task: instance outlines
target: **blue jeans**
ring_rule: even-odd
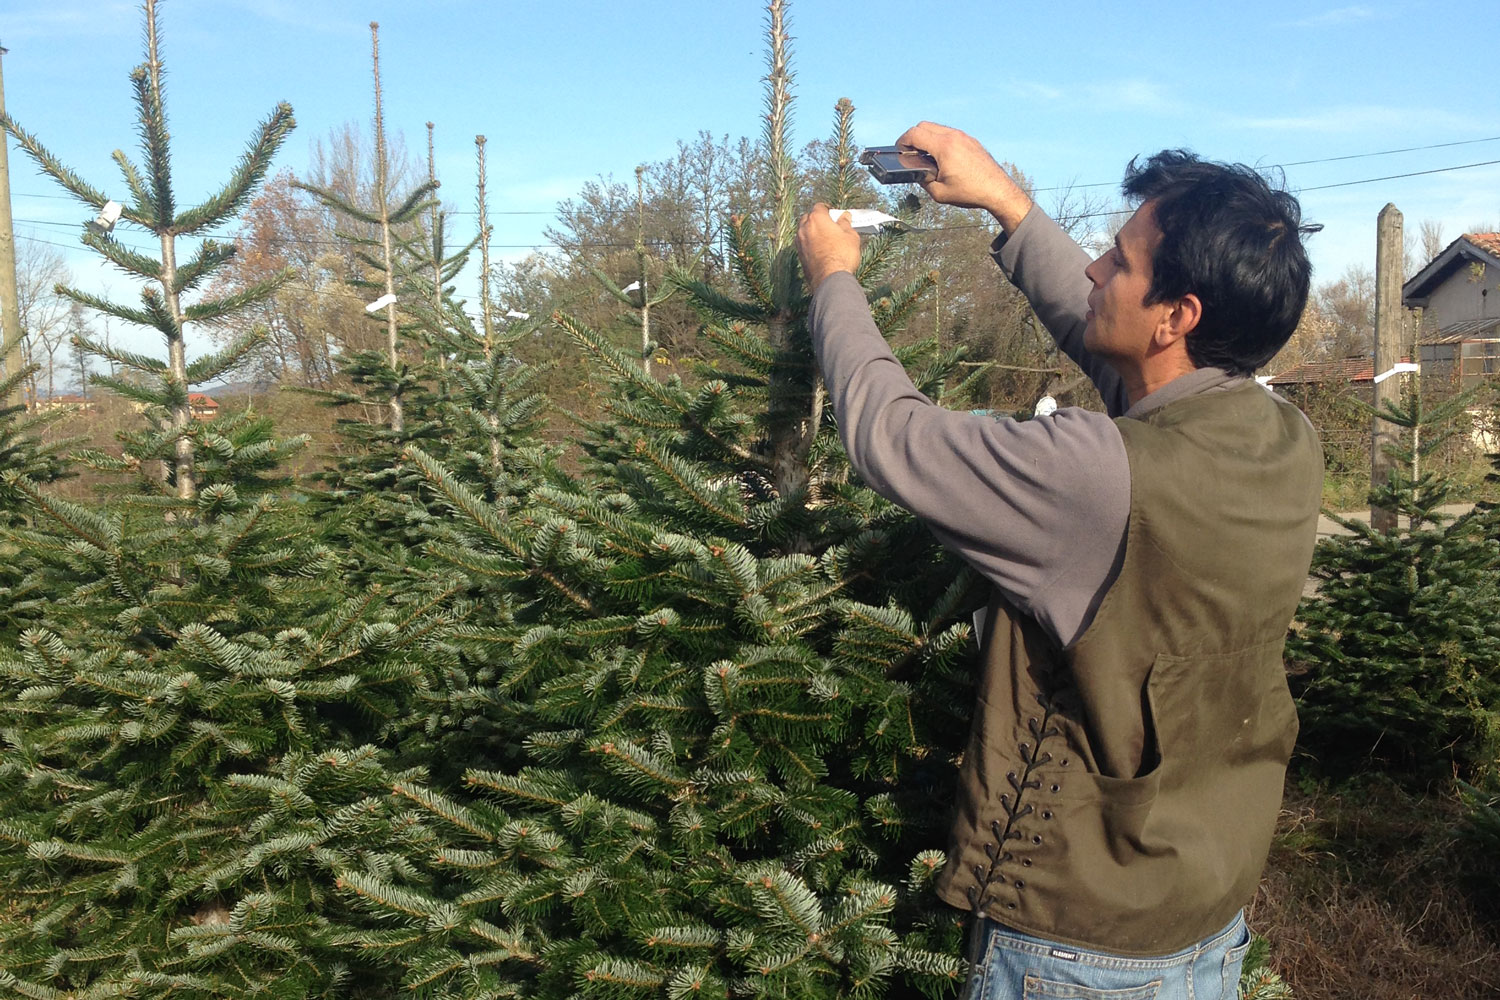
[[[1170,955],[1151,958],[1124,957],[1065,945],[1024,934],[987,919],[977,923],[970,940],[970,972],[962,1000],[1236,1000],[1242,963],[1251,940],[1241,913],[1225,928],[1196,945]]]

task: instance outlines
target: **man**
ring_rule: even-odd
[[[1303,414],[1249,379],[1289,338],[1305,305],[1310,276],[1298,203],[1247,168],[1208,163],[1180,151],[1164,152],[1128,169],[1123,191],[1141,203],[1107,252],[1092,262],[1029,198],[974,139],[954,129],[922,122],[898,141],[935,159],[937,176],[924,185],[935,201],[989,210],[1002,227],[993,254],[1062,347],[1095,381],[1109,414],[1071,408],[1019,423],[942,410],[915,390],[878,334],[858,282],[859,237],[820,205],[801,220],[797,244],[813,299],[809,325],[851,463],[876,490],[910,509],[996,584],[982,638],[983,664],[940,897],[974,915],[969,997],[1233,997],[1249,936],[1239,910],[1254,893],[1269,846],[1297,724],[1281,661],[1282,644],[1310,564],[1322,478],[1320,445]]]

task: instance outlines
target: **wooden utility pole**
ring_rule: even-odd
[[[1377,223],[1374,370],[1376,375],[1386,372],[1402,360],[1401,351],[1405,341],[1402,296],[1404,251],[1403,244],[1403,215],[1393,204],[1387,204],[1379,213]],[[1377,415],[1372,419],[1371,487],[1388,482],[1394,462],[1387,451],[1398,444],[1399,427]],[[1387,403],[1399,404],[1402,380],[1392,375],[1374,384],[1374,405],[1378,411]],[[1396,511],[1371,506],[1371,528],[1389,534],[1396,530]]]
[[[0,129],[0,343],[4,361],[5,376],[12,376],[23,367],[22,334],[19,310],[15,247],[8,168],[7,140],[4,131]],[[0,115],[4,115],[3,69],[0,69]],[[23,388],[17,383],[14,402],[20,402]],[[0,47],[0,58],[8,50]]]

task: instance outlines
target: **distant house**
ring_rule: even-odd
[[[50,410],[62,408],[74,408],[89,412],[96,412],[98,408],[94,401],[80,394],[70,393],[55,395],[40,401],[38,408],[44,410]]]
[[[1304,405],[1308,393],[1318,386],[1352,386],[1360,397],[1373,403],[1374,369],[1373,358],[1368,355],[1331,360],[1307,362],[1273,375],[1263,381],[1274,391]],[[1409,357],[1403,357],[1402,361],[1410,361]]]
[[[1484,380],[1500,378],[1500,233],[1462,234],[1403,286],[1403,302],[1407,307],[1423,309],[1422,324],[1417,340],[1424,384],[1447,383],[1457,389],[1467,388]]]
[[[211,420],[217,416],[219,409],[219,403],[212,398],[202,393],[189,393],[189,405],[192,418],[196,420]]]
[[[1266,382],[1273,387],[1297,385],[1326,384],[1373,384],[1373,359],[1369,356],[1350,356],[1342,359],[1306,362],[1272,376]]]

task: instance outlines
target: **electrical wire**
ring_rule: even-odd
[[[1438,174],[1489,166],[1500,165],[1500,159],[1298,188],[1297,194]],[[631,249],[637,241],[597,241],[564,245],[556,243],[510,244],[490,243],[489,250]],[[294,245],[340,247],[346,245],[340,241],[299,237],[274,237],[269,242],[284,246]],[[946,226],[923,230],[928,233],[938,233],[991,228],[987,222]],[[1089,219],[1131,214],[1133,209],[1123,208],[1067,216],[1071,219]],[[75,224],[46,220],[14,219],[23,224],[75,229]],[[1382,155],[1406,150],[1394,150],[1381,153],[1360,154],[1302,162],[1309,163]],[[647,246],[676,246],[679,242],[666,240],[644,240]],[[73,250],[75,246],[48,242],[34,237],[20,236],[41,243]],[[120,242],[121,246],[139,252],[147,252],[153,248]],[[234,237],[192,234],[190,238],[230,240]],[[1474,142],[1496,141],[1491,138],[1438,145],[1457,145]],[[1424,149],[1437,147],[1411,147],[1408,149]]]
[[[1347,154],[1267,165],[1256,169],[1278,169],[1354,160],[1500,141],[1500,136],[1451,141],[1361,153]],[[1063,191],[1118,186],[1118,181],[1111,181],[1047,187],[1033,189],[1037,193]],[[540,210],[492,210],[487,214],[502,216],[522,216],[553,215],[556,211]],[[71,195],[39,193],[16,193],[15,197],[62,199],[72,199]],[[468,216],[477,215],[478,211],[454,210],[447,214]],[[604,214],[621,215],[634,214],[635,209],[624,209]],[[1418,174],[1401,174],[1375,180],[1414,176]],[[1304,190],[1320,190],[1337,185],[1301,189]],[[1366,183],[1370,181],[1356,181],[1349,184]],[[1464,169],[1459,167],[1442,169]]]

